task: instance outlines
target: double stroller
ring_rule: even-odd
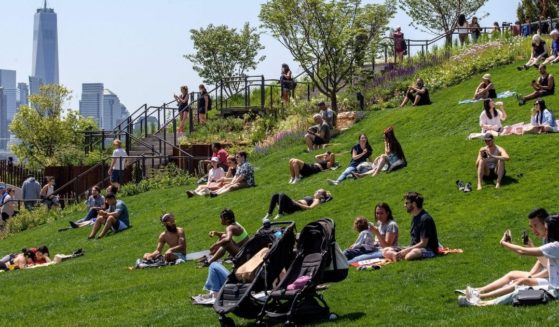
[[[220,318],[221,326],[234,326],[233,321],[223,315],[228,312],[232,312],[241,317],[252,319],[256,318],[257,324],[262,325],[275,321],[282,321],[287,325],[294,325],[298,322],[305,321],[310,322],[330,317],[330,310],[323,297],[317,291],[317,286],[323,283],[343,281],[348,275],[348,262],[335,241],[335,225],[333,219],[324,218],[308,224],[304,227],[299,236],[294,255],[293,246],[295,240],[294,227],[292,223],[285,230],[292,229],[283,235],[278,244],[274,244],[260,269],[258,276],[251,284],[246,285],[236,280],[234,272],[229,276],[226,283],[218,295],[214,307]],[[257,300],[249,295],[265,290],[265,300]],[[271,226],[279,226],[286,223],[276,223]],[[239,259],[242,255],[243,249],[235,259]],[[273,282],[279,279],[278,284],[273,287]],[[240,267],[237,262],[234,267]],[[262,227],[257,234],[261,234]],[[288,270],[282,273],[284,269]]]

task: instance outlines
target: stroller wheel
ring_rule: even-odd
[[[220,323],[221,327],[235,327],[235,323],[234,323],[233,319],[232,319],[228,317],[221,317],[220,319]]]

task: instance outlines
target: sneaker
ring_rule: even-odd
[[[293,184],[294,178],[295,180],[295,177],[291,177],[288,183],[289,184]]]
[[[189,197],[187,198],[192,198],[195,194],[193,191],[189,190],[185,192],[187,193],[185,194]]]
[[[69,221],[70,226],[74,229],[79,228],[79,225],[72,221]]]
[[[275,220],[276,220],[284,216],[282,215],[284,214],[279,214],[279,213],[272,219]]]
[[[465,187],[464,182],[460,180],[457,180],[456,183],[457,186],[459,191],[464,191]]]
[[[265,215],[262,220],[263,222],[270,219],[271,217],[271,216],[269,213]]]
[[[464,289],[457,289],[453,291],[455,292],[453,293],[460,295],[466,295],[466,290]]]
[[[215,192],[210,192],[209,195],[211,198],[217,197],[219,195]]]
[[[458,302],[459,306],[475,306],[475,304],[470,302],[466,297],[467,296],[459,296],[458,298]]]
[[[327,179],[328,184],[333,185],[331,186],[336,186],[340,183],[339,182],[335,180]]]
[[[82,248],[80,248],[78,249],[72,253],[72,257],[74,257],[83,256],[84,254],[84,252]]]
[[[523,66],[520,66],[516,67],[518,71],[521,71],[525,68]]]
[[[300,180],[301,182],[301,176],[297,176],[299,177],[295,177],[293,180],[292,184],[295,184],[299,182]]]
[[[525,104],[525,101],[523,97],[519,94],[516,95],[519,106],[521,106]]]
[[[471,182],[468,182],[464,188],[464,192],[467,193],[472,191],[472,186]]]
[[[477,304],[480,300],[479,295],[479,290],[469,286],[467,286],[466,289],[465,296],[470,303]]]

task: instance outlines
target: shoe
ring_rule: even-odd
[[[289,184],[293,184],[294,178],[295,180],[295,177],[291,177],[288,183]]]
[[[465,297],[467,296],[459,296],[458,298],[458,302],[459,306],[474,306],[476,305],[472,303]]]
[[[297,176],[299,177],[295,177],[293,180],[292,184],[295,184],[302,180],[301,176]]]
[[[79,228],[79,225],[72,221],[69,221],[70,226],[74,229]]]
[[[351,175],[354,180],[357,180],[358,178],[355,172],[351,172]]]
[[[466,193],[471,192],[472,190],[472,186],[471,182],[468,182],[464,188],[463,192],[464,191]]]
[[[219,195],[215,192],[210,192],[209,195],[211,198],[217,197]]]
[[[271,217],[271,216],[269,213],[265,215],[262,220],[264,223],[265,220],[269,220]]]
[[[276,220],[284,216],[282,215],[284,214],[279,214],[279,213],[272,219],[275,220]]]
[[[521,71],[525,68],[523,66],[520,66],[516,67],[518,71]]]
[[[453,293],[460,295],[466,295],[466,290],[464,289],[457,289],[453,291],[455,292]]]
[[[83,255],[85,254],[82,248],[79,248],[79,249],[75,251],[72,253],[72,257],[84,256]]]
[[[464,181],[458,180],[457,179],[456,184],[457,186],[459,191],[464,191],[465,187],[464,183],[462,182]]]
[[[329,179],[327,180],[328,184],[329,184],[333,186],[337,186],[339,183],[340,182],[333,180]]]
[[[469,302],[473,304],[477,304],[480,300],[479,294],[479,290],[469,286],[467,286],[466,289],[465,296],[468,301]]]
[[[189,197],[187,198],[192,198],[195,194],[193,191],[189,190],[185,192],[187,193],[185,194]]]
[[[523,64],[524,70],[528,70],[530,68],[526,65],[524,65]]]
[[[536,69],[539,69],[540,64],[539,66],[539,64],[535,64],[532,66]]]
[[[519,94],[516,95],[519,106],[521,106],[525,104],[525,101],[523,97]]]

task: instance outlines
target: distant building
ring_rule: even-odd
[[[16,70],[8,70],[0,69],[0,85],[3,89],[4,106],[6,113],[7,121],[10,122],[15,114],[17,109],[16,102],[17,91],[16,84]]]
[[[39,94],[41,85],[44,84],[42,79],[38,77],[34,76],[30,76],[29,79],[29,89],[30,95],[34,95]]]
[[[4,150],[7,148],[7,144],[9,139],[8,126],[7,116],[7,112],[5,102],[6,104],[6,98],[4,95],[4,90],[1,86],[0,89],[0,150]]]
[[[79,102],[79,112],[81,116],[85,117],[89,117],[94,119],[99,127],[103,129],[103,121],[104,87],[103,83],[82,83],[82,90],[81,99]]]
[[[117,95],[108,89],[104,89],[103,112],[103,124],[102,128],[106,130],[110,130],[117,126],[121,118],[122,112],[122,106],[119,99]]]
[[[57,31],[57,16],[53,9],[47,8],[47,4],[45,0],[43,8],[37,9],[34,18],[33,41],[32,72],[32,76],[37,78],[46,84],[59,84],[58,40]],[[36,94],[38,89],[35,85],[31,85],[31,94]]]
[[[28,106],[29,104],[28,98],[29,94],[29,89],[27,84],[25,83],[18,83],[17,85],[18,91],[16,100],[17,104],[16,106],[18,110],[20,108],[19,107],[23,105]]]

